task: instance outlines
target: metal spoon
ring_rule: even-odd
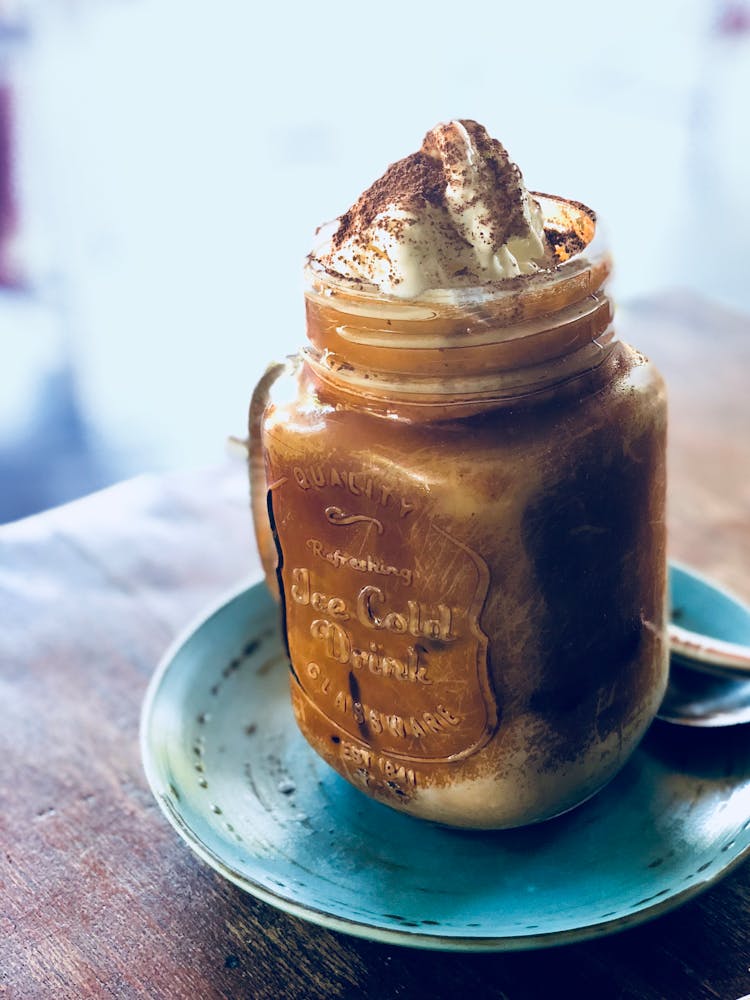
[[[667,691],[657,716],[664,721],[680,725],[700,727],[721,727],[750,722],[750,680],[732,680],[707,674],[685,666],[683,661],[672,659],[670,666],[670,676]]]
[[[669,628],[669,637],[671,657],[668,688],[657,717],[674,724],[703,727],[729,726],[750,722],[750,646],[689,629],[673,620],[677,617],[690,623],[697,622],[703,628],[711,626],[735,636],[750,638],[750,610],[736,598],[687,567],[670,564],[670,575],[673,615]]]
[[[750,680],[750,647],[699,633],[682,627],[672,622],[669,627],[669,640],[671,656],[687,668],[731,680]]]

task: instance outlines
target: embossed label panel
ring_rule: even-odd
[[[478,623],[489,584],[489,574],[483,559],[442,527],[430,497],[407,491],[373,471],[332,462],[272,467],[270,498],[278,541],[290,656],[300,688],[339,733],[387,757],[409,762],[450,760],[468,755],[488,740],[497,720],[488,678],[487,640]]]

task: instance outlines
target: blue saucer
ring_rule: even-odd
[[[429,948],[471,951],[529,949],[601,936],[657,916],[710,887],[750,851],[750,742],[742,730],[691,730],[656,722],[624,770],[600,794],[566,815],[532,828],[493,833],[450,830],[407,817],[369,800],[329,769],[309,748],[294,724],[288,696],[288,672],[279,634],[277,609],[261,584],[241,590],[192,628],[166,655],[149,688],[142,716],[142,754],[150,786],[165,815],[194,852],[222,875],[269,904],[317,924],[370,939]]]

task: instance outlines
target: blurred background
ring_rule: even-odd
[[[475,117],[505,143],[532,188],[582,199],[603,215],[617,261],[616,295],[625,304],[667,289],[686,288],[738,310],[750,311],[746,240],[750,227],[750,0],[640,0],[608,5],[596,0],[502,4],[328,2],[256,5],[244,0],[0,0],[0,522],[24,516],[137,473],[221,461],[229,435],[243,436],[250,390],[269,361],[294,351],[304,338],[301,267],[316,225],[341,213],[394,160],[417,148],[426,129],[449,117]]]

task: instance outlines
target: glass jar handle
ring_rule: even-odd
[[[267,504],[268,485],[267,481],[262,440],[262,419],[269,401],[271,388],[286,368],[285,363],[274,363],[268,367],[253,391],[249,412],[248,428],[249,432],[248,455],[251,507],[256,541],[267,585],[274,599],[279,600],[279,590],[276,572],[277,566],[277,551],[271,527]]]

